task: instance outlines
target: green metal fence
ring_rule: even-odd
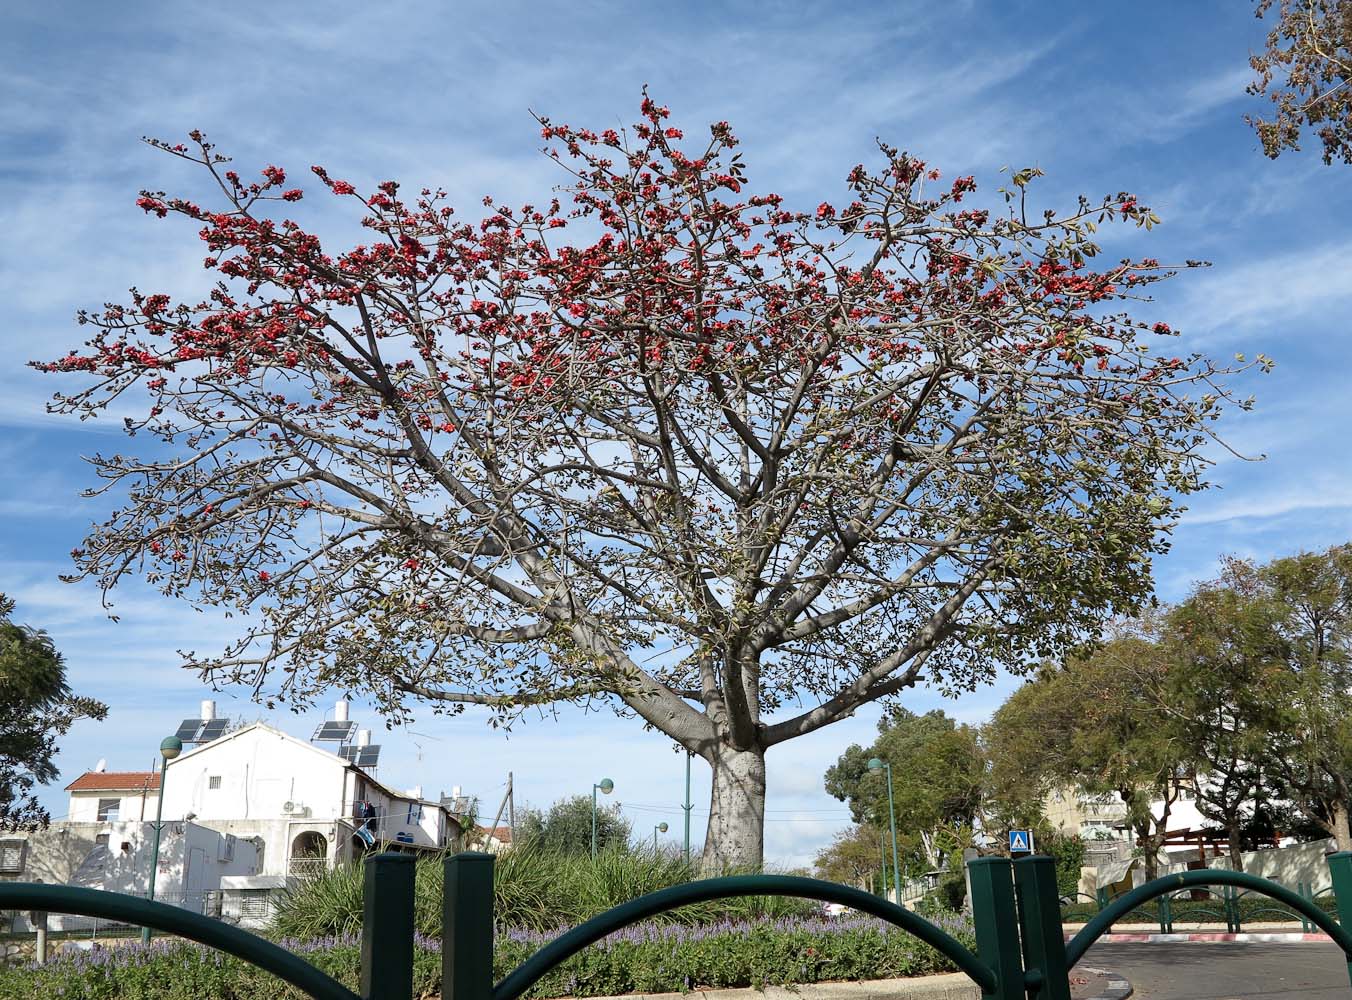
[[[1352,937],[1319,903],[1310,885],[1294,891],[1257,876],[1225,870],[1191,871],[1162,877],[1110,901],[1067,943],[1052,858],[978,858],[969,864],[976,953],[938,927],[914,913],[864,891],[827,882],[788,876],[740,876],[697,881],[652,893],[609,910],[552,941],[497,984],[492,983],[494,931],[493,856],[469,853],[446,858],[443,906],[442,1000],[517,1000],[549,970],[616,930],[679,906],[721,898],[751,895],[795,896],[842,904],[885,920],[938,949],[978,986],[987,1000],[1070,1000],[1069,971],[1095,942],[1132,909],[1154,903],[1167,924],[1171,897],[1186,889],[1221,887],[1216,911],[1236,927],[1239,897],[1252,892],[1292,910],[1309,926],[1325,931],[1347,956],[1352,978]],[[33,910],[99,917],[169,932],[238,957],[281,978],[317,1000],[411,1000],[414,941],[414,858],[409,854],[379,854],[365,861],[360,997],[301,958],[264,939],[223,922],[170,905],[99,890],[23,883],[0,883],[0,909]],[[1343,924],[1352,919],[1352,853],[1338,853],[1329,858],[1332,888]]]

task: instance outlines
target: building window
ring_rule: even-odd
[[[108,799],[98,799],[97,820],[101,822],[118,822],[121,799],[115,798]]]
[[[269,916],[270,904],[270,892],[266,889],[243,889],[241,893],[239,912],[240,918],[248,918],[265,919]]]
[[[208,777],[208,790],[217,790],[221,788],[222,777],[218,775],[214,775]]]
[[[24,867],[27,842],[22,839],[12,839],[8,840],[0,840],[0,874],[13,875],[22,874]]]

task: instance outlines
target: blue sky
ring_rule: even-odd
[[[139,188],[185,190],[196,178],[137,141],[143,133],[174,139],[201,127],[247,171],[278,162],[300,179],[315,162],[358,184],[393,177],[409,185],[444,186],[468,210],[487,192],[513,203],[539,199],[563,178],[542,155],[530,110],[599,130],[633,121],[644,82],[686,128],[726,118],[738,132],[752,181],[807,209],[841,192],[848,168],[869,158],[876,136],[915,153],[952,176],[971,173],[992,202],[1002,167],[1041,166],[1040,196],[1048,207],[1129,189],[1164,218],[1156,231],[1115,234],[1106,252],[1214,262],[1164,285],[1143,313],[1183,330],[1183,349],[1271,354],[1278,368],[1241,388],[1258,396],[1256,411],[1224,421],[1226,440],[1250,462],[1217,450],[1216,489],[1192,500],[1171,554],[1156,567],[1160,597],[1179,598],[1226,553],[1265,558],[1352,539],[1351,396],[1345,389],[1352,303],[1352,171],[1323,165],[1311,150],[1269,162],[1241,117],[1261,105],[1244,94],[1248,54],[1264,37],[1248,3],[1138,3],[1128,19],[1109,6],[1077,3],[687,4],[325,4],[321,6],[47,3],[0,14],[0,218],[0,588],[18,600],[18,620],[48,629],[67,656],[73,686],[110,704],[108,721],[76,727],[59,757],[64,779],[44,797],[57,817],[65,811],[60,785],[104,757],[112,768],[140,768],[206,692],[176,665],[176,648],[209,648],[231,634],[231,623],[132,587],[119,595],[113,623],[92,587],[60,584],[71,550],[110,503],[78,497],[94,478],[79,456],[126,447],[114,420],[103,427],[44,414],[54,381],[23,368],[25,360],[58,356],[81,341],[74,311],[124,297],[127,286],[184,293],[205,282],[192,231],[150,220],[133,204]],[[519,797],[541,805],[609,776],[638,833],[665,819],[679,833],[683,758],[632,722],[564,710],[503,735],[470,713],[452,720],[427,715],[407,731],[383,734],[382,776],[394,784],[478,793],[490,814],[511,770]],[[850,742],[871,740],[877,712],[867,712],[770,753],[767,858],[802,864],[848,820],[844,807],[821,791],[821,773]],[[964,721],[984,719],[1008,691],[1008,683],[949,702],[922,690],[906,701],[919,710],[941,704]],[[696,762],[694,840],[707,813],[708,771]],[[231,716],[261,717],[242,691],[216,695]],[[295,719],[279,712],[271,720],[307,737],[319,712]],[[383,727],[361,706],[354,716]]]

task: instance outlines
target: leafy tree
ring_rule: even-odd
[[[1289,690],[1276,604],[1251,587],[1229,586],[1223,579],[1198,586],[1186,601],[1170,612],[1158,654],[1165,671],[1152,671],[1143,684],[1159,710],[1172,716],[1193,756],[1192,769],[1197,811],[1226,831],[1230,862],[1241,869],[1245,826],[1251,821],[1266,786],[1264,769],[1271,740]],[[1159,686],[1151,686],[1149,677],[1158,678]]]
[[[1151,692],[1162,683],[1159,675],[1165,670],[1151,635],[1122,626],[1103,646],[1067,660],[1062,668],[1048,671],[1016,691],[996,713],[990,726],[994,768],[1009,772],[996,778],[997,783],[1041,788],[1044,793],[1057,786],[1076,787],[1092,794],[1116,793],[1127,807],[1128,821],[1142,850],[1146,875],[1153,878],[1158,873],[1158,853],[1168,828],[1169,814],[1190,773],[1192,757],[1176,718],[1160,709]],[[1158,816],[1152,810],[1152,802],[1163,803]]]
[[[1267,37],[1264,50],[1249,59],[1259,78],[1247,87],[1249,94],[1269,97],[1273,105],[1272,119],[1245,117],[1255,129],[1268,156],[1274,159],[1287,149],[1298,150],[1302,131],[1309,127],[1322,141],[1324,163],[1331,164],[1336,156],[1352,164],[1352,0],[1276,0],[1259,0],[1255,15],[1261,19],[1276,6],[1277,18]]]
[[[147,452],[95,457],[97,474],[126,500],[77,550],[77,574],[109,590],[136,573],[182,600],[249,613],[234,644],[187,658],[204,675],[303,704],[336,688],[366,693],[395,721],[425,702],[442,712],[485,705],[501,724],[542,703],[599,701],[638,717],[708,763],[714,774],[704,860],[714,866],[761,862],[766,752],[925,680],[960,691],[1064,647],[1151,594],[1150,560],[1178,515],[1173,498],[1204,487],[1201,448],[1228,393],[1216,364],[1174,347],[1174,330],[1135,319],[1130,302],[1171,271],[1152,258],[1093,266],[1096,227],[1115,221],[1148,228],[1158,219],[1129,193],[1046,213],[1028,200],[1038,169],[1020,170],[993,207],[972,206],[973,178],[946,180],[918,158],[881,144],[876,165],[849,168],[841,194],[800,212],[772,192],[753,193],[727,122],[689,140],[647,96],[633,129],[598,133],[540,119],[548,151],[569,172],[571,207],[548,197],[517,209],[488,197],[485,219],[461,221],[439,190],[406,196],[393,180],[365,192],[317,167],[314,175],[370,232],[363,245],[335,250],[303,225],[305,192],[274,165],[250,182],[195,131],[187,144],[153,144],[204,173],[210,204],[147,190],[137,202],[148,214],[186,218],[221,281],[204,300],[133,290],[129,300],[79,317],[95,331],[84,350],[38,366],[79,380],[54,406],[87,417],[144,399],[144,415],[125,421]]]
[[[887,839],[889,834],[880,828],[867,824],[857,824],[836,834],[831,844],[819,851],[814,860],[814,875],[819,878],[853,886],[868,886],[874,884],[884,867],[883,858],[890,849]]]
[[[1286,686],[1280,701],[1281,712],[1271,732],[1267,756],[1277,769],[1282,789],[1305,814],[1336,839],[1339,850],[1352,850],[1352,663],[1352,545],[1341,545],[1319,553],[1306,553],[1273,561],[1261,567],[1233,560],[1226,569],[1238,586],[1257,586],[1276,606],[1281,637],[1286,655]]]
[[[546,813],[526,807],[517,817],[516,836],[520,841],[545,850],[568,854],[589,854],[591,849],[592,823],[592,804],[589,796],[578,795],[556,801]],[[627,849],[632,826],[615,805],[606,806],[598,805],[596,812],[596,841],[598,850]]]
[[[0,594],[0,831],[46,826],[51,817],[38,803],[35,788],[53,781],[59,773],[53,762],[60,739],[79,718],[104,719],[108,708],[93,699],[73,695],[66,682],[64,660],[45,633],[10,621],[15,602]]]
[[[919,715],[900,708],[879,720],[879,738],[867,748],[852,744],[825,773],[826,792],[849,804],[853,820],[890,833],[887,785],[883,771],[869,771],[866,763],[875,756],[891,764],[900,852],[919,853],[928,869],[940,867],[944,835],[971,825],[977,815],[985,767],[976,728],[958,725],[940,709]]]

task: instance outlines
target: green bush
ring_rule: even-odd
[[[1299,921],[1301,916],[1286,905],[1257,893],[1246,893],[1237,899],[1241,923]],[[1224,923],[1224,902],[1218,897],[1202,900],[1179,897],[1170,900],[1171,919],[1175,923]],[[1155,899],[1131,911],[1117,921],[1122,924],[1159,924],[1159,900]],[[1095,904],[1082,900],[1062,908],[1062,920],[1067,923],[1086,923],[1098,914],[1100,908]],[[1332,894],[1315,899],[1315,904],[1329,914],[1336,914],[1336,905]]]
[[[496,857],[494,878],[495,914],[499,927],[544,932],[575,925],[628,900],[697,878],[697,871],[676,856],[614,849],[601,852],[594,861],[590,857],[524,845]],[[302,884],[279,904],[273,927],[276,934],[305,939],[358,933],[361,924],[363,880],[360,865],[339,867]],[[691,905],[662,916],[661,920],[678,923],[699,923],[812,914],[818,907],[811,901],[782,897],[743,897]],[[444,868],[441,856],[419,860],[416,875],[415,924],[420,933],[440,937]]]
[[[697,988],[756,987],[825,981],[914,976],[953,970],[947,958],[908,934],[870,918],[854,916],[836,920],[783,918],[752,923],[725,921],[714,925],[648,924],[626,928],[582,952],[548,974],[526,995],[535,998],[685,991]],[[185,942],[163,938],[146,947],[135,942],[112,950],[63,952],[46,965],[7,970],[0,980],[0,1000],[27,1000],[50,997],[66,1000],[301,1000],[301,994],[240,960]],[[355,937],[308,942],[281,942],[355,991],[359,982],[359,948]],[[537,950],[548,936],[518,929],[499,936],[494,958],[494,979],[503,977]],[[440,954],[438,941],[420,936],[415,944],[414,1000],[425,1000],[439,992]],[[969,924],[947,917],[940,925],[972,948],[973,938]]]

